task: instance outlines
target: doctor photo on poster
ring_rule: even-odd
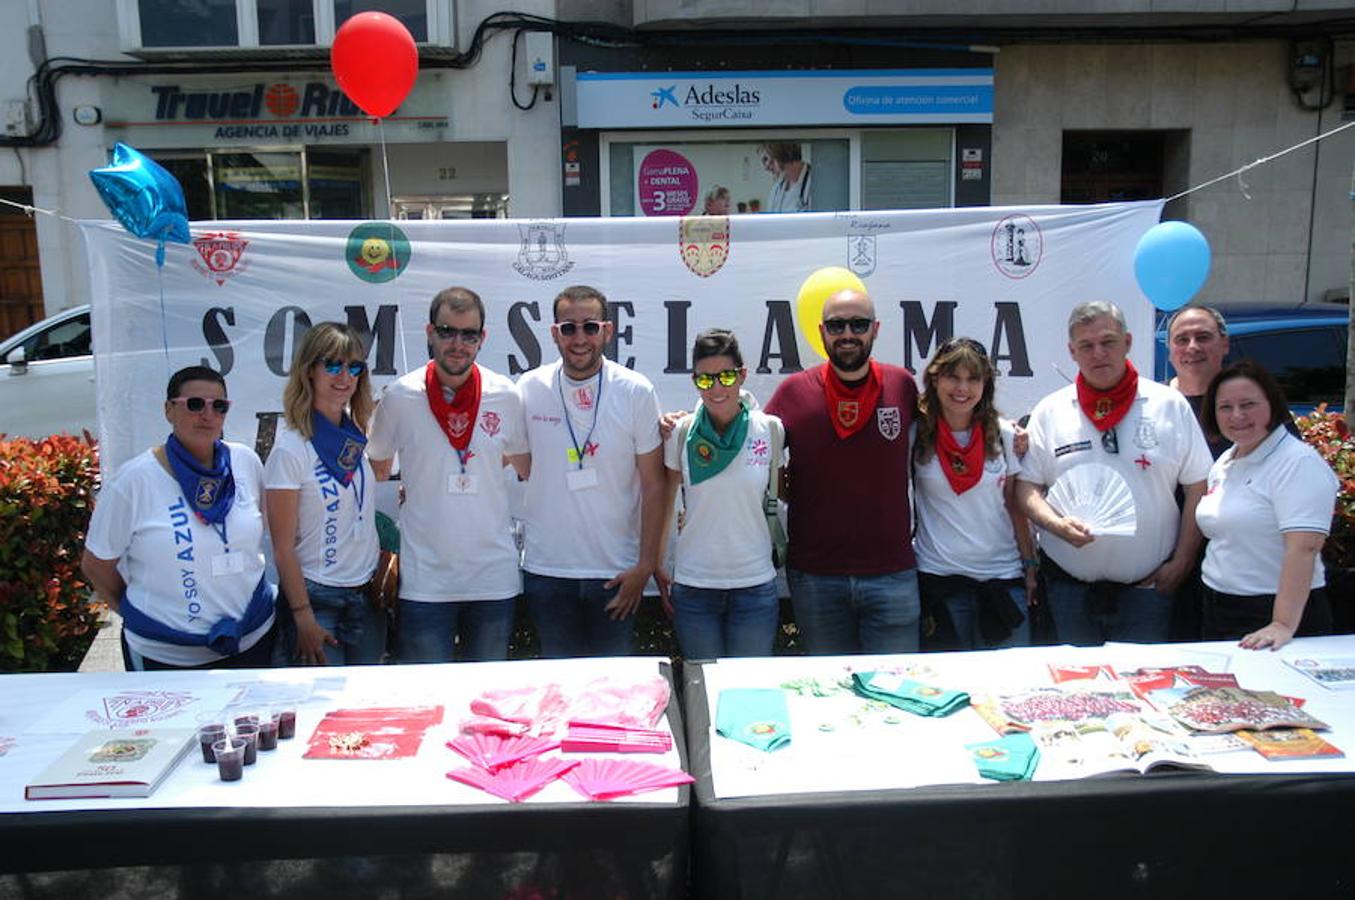
[[[758,151],[763,167],[774,178],[764,211],[769,213],[806,212],[812,209],[812,168],[809,162],[802,158],[802,144],[794,142],[773,142],[760,145]]]

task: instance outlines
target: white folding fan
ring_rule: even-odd
[[[1089,463],[1071,468],[1056,479],[1047,492],[1046,498],[1050,505],[1062,515],[1077,518],[1088,525],[1093,535],[1133,536],[1136,531],[1137,518],[1131,489],[1123,477],[1115,470],[1103,464]]]

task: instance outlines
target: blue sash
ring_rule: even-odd
[[[126,629],[144,638],[181,646],[205,646],[223,657],[237,655],[240,638],[262,627],[274,610],[274,590],[265,577],[261,576],[247,607],[239,620],[227,616],[217,621],[206,634],[184,632],[159,622],[133,606],[124,593],[119,605],[119,611]]]

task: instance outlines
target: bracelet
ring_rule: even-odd
[[[1040,566],[1040,562],[1039,558],[1022,558],[1021,562],[1023,569],[1038,569]]]

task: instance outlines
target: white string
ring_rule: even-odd
[[[387,205],[388,218],[394,220],[394,212],[391,208],[392,203],[386,141],[384,134],[384,120],[378,117],[377,121],[380,139]]]
[[[1240,189],[1246,198],[1251,199],[1246,182],[1241,179],[1241,175],[1251,169],[1274,160],[1334,135],[1355,126],[1354,120],[1277,152],[1258,159],[1234,170],[1167,198],[1165,202],[1171,202],[1237,175]]]
[[[0,198],[0,205],[8,206],[19,210],[29,217],[33,217],[35,213],[41,213],[47,215],[51,215],[66,221],[78,224],[78,220],[62,214],[59,209],[46,209],[27,204],[23,204]]]

